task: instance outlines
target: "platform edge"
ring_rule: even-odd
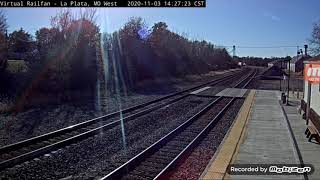
[[[205,170],[202,174],[200,179],[228,179],[228,174],[226,173],[228,165],[234,161],[240,146],[243,141],[245,136],[246,128],[251,110],[254,100],[256,92],[255,90],[250,90],[250,91],[237,116],[233,124],[229,130],[223,141],[218,148],[217,153],[213,157]]]

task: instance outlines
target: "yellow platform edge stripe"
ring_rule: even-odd
[[[224,140],[220,146],[218,151],[213,158],[213,159],[208,166],[200,179],[210,180],[223,179],[229,179],[228,174],[226,173],[228,165],[232,163],[235,159],[238,153],[240,146],[244,140],[246,129],[246,125],[248,121],[251,110],[256,92],[255,90],[251,90],[248,95],[239,112],[232,126]]]

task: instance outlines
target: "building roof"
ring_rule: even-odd
[[[306,59],[308,60],[304,62],[306,63],[310,63],[311,62],[316,63],[320,63],[320,54],[314,57],[310,57],[312,58]]]
[[[280,60],[276,60],[269,62],[270,63],[274,64],[278,62]]]
[[[290,63],[295,63],[302,60],[303,61],[304,61],[311,58],[311,56],[307,55],[303,55],[305,54],[301,55],[295,56],[291,59]]]
[[[275,64],[273,65],[281,64],[283,62],[285,65],[286,61],[281,59],[277,59],[277,60],[272,61],[267,64]]]
[[[307,60],[310,61],[320,61],[320,55],[318,55],[309,59]]]

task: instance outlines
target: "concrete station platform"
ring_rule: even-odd
[[[236,97],[240,98],[244,97],[246,93],[248,90],[249,89],[232,88],[226,88],[216,94],[211,94],[208,96],[217,97],[221,96],[224,97]],[[215,87],[208,86],[197,90],[190,93],[192,95],[197,95],[208,90],[212,88],[214,88]]]
[[[200,179],[320,179],[320,146],[316,141],[309,142],[304,133],[306,129],[305,120],[303,120],[297,109],[300,101],[297,99],[290,98],[291,106],[287,106],[279,104],[280,96],[280,91],[256,90],[251,90],[244,103],[235,121],[217,151],[215,155],[210,162]],[[228,172],[228,166],[233,164],[235,165],[244,164],[254,165],[253,167],[260,166],[252,164],[311,164],[315,169],[312,174],[290,175],[230,175]]]
[[[247,91],[247,89],[231,88],[227,88],[223,90],[217,94],[216,95],[216,96],[231,97],[244,97],[244,96]]]

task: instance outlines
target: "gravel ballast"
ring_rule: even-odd
[[[103,104],[103,109],[101,112],[96,110],[90,105],[86,105],[82,104],[80,105],[72,104],[54,105],[38,108],[33,108],[26,111],[20,113],[4,114],[0,116],[0,146],[1,146],[17,142],[29,138],[53,131],[72,125],[85,121],[89,120],[98,116],[119,110],[118,98],[114,97],[109,97],[107,101]],[[130,96],[122,97],[122,108],[124,108],[135,105],[135,104],[150,101],[162,96],[148,95],[136,95]]]
[[[224,115],[217,124],[210,132],[201,142],[191,153],[174,171],[171,175],[169,179],[182,179],[195,180],[199,178],[216,151],[229,129],[233,122],[236,117],[239,110],[244,101],[243,99],[237,99],[228,111]]]
[[[122,109],[153,100],[165,96],[168,92],[154,92],[152,93],[140,92],[139,92],[125,96],[110,96],[104,97],[100,100],[101,104],[101,108],[95,108],[95,102],[90,102],[78,104],[67,103],[58,105],[47,105],[43,107],[31,108],[22,112],[4,113],[0,114],[0,146],[11,144],[17,142],[63,128],[72,125],[86,121],[91,119],[111,112],[118,111],[120,106],[118,102],[121,102],[121,107]],[[227,71],[210,74],[189,78],[184,81],[180,80],[175,82],[173,89],[176,91],[192,87],[222,77]]]
[[[147,115],[135,119],[125,124],[125,141],[122,137],[121,127],[117,127],[104,133],[87,139],[83,141],[25,163],[6,170],[1,173],[2,177],[6,177],[10,179],[18,179],[16,178],[28,179],[32,178],[39,179],[56,179],[61,178],[78,179],[98,177],[105,175],[152,144],[166,134],[175,128],[190,117],[197,112],[213,99],[207,98],[202,98],[191,96],[172,105],[160,109]]]
[[[175,136],[171,139],[163,146],[156,151],[156,152],[149,156],[147,155],[145,160],[139,165],[136,166],[134,170],[129,172],[123,179],[137,179],[137,175],[141,179],[148,179],[152,177],[156,177],[157,174],[161,172],[161,171],[165,167],[186,147],[187,143],[190,143],[208,124],[222,109],[229,101],[230,103],[231,98],[223,98],[217,102],[207,111],[204,114],[197,118],[184,129],[182,130]]]

